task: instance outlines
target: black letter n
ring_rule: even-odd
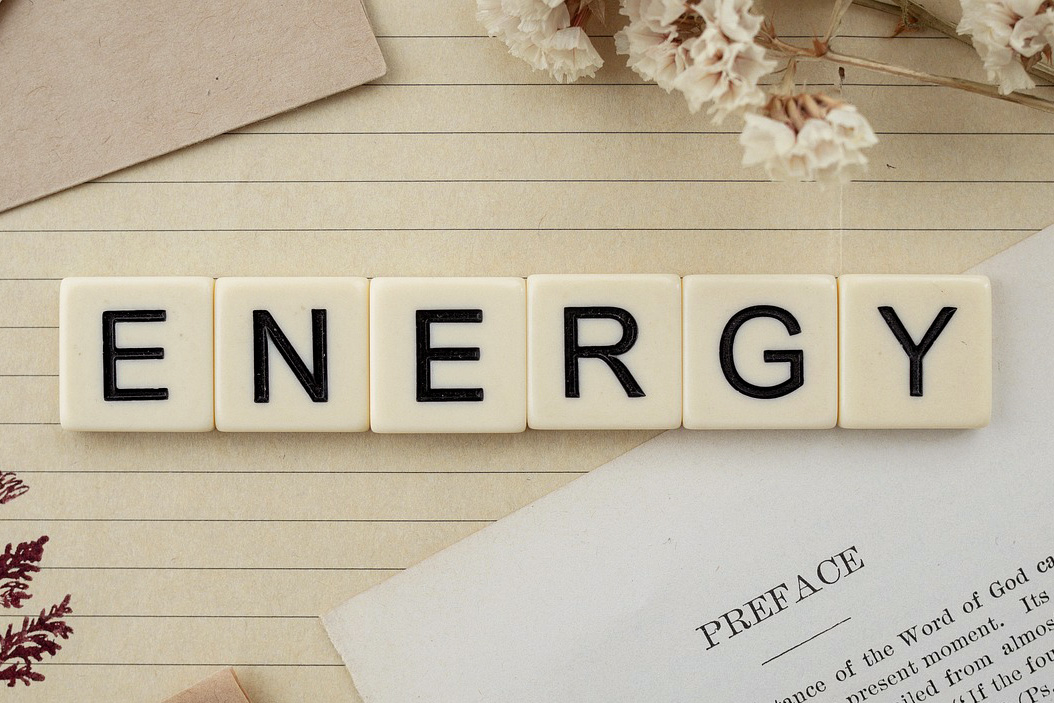
[[[312,309],[312,326],[313,371],[308,369],[268,310],[253,310],[254,377],[254,403],[269,403],[269,338],[313,402],[328,402],[326,319],[326,309]]]

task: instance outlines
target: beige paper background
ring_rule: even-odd
[[[353,684],[316,617],[358,592],[646,440],[648,433],[540,433],[509,436],[253,435],[80,435],[57,428],[57,294],[60,277],[76,275],[525,275],[537,272],[959,272],[1054,221],[1049,165],[1054,154],[1054,119],[1011,105],[849,70],[842,93],[867,114],[881,139],[865,179],[840,188],[768,183],[761,172],[741,169],[736,127],[688,115],[682,99],[641,83],[614,58],[611,37],[596,40],[609,63],[594,81],[558,86],[508,56],[502,44],[480,36],[472,2],[442,3],[391,0],[368,7],[390,71],[376,83],[0,215],[0,466],[24,477],[32,491],[0,509],[3,542],[52,536],[29,609],[73,593],[75,636],[44,666],[48,681],[18,692],[20,701],[158,701],[229,663],[254,703],[356,702]],[[894,21],[886,15],[853,9],[841,49],[914,61],[938,70],[981,72],[968,46],[920,33],[888,41]],[[775,15],[781,32],[805,37],[825,26],[826,2],[810,0]],[[831,91],[837,75],[827,67],[808,67],[811,84]]]

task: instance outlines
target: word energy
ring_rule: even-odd
[[[73,278],[62,281],[60,307],[60,418],[64,429],[87,431],[519,432],[525,429],[808,428],[961,428],[987,425],[991,406],[991,298],[989,281],[981,276],[827,275],[535,275],[525,278]]]

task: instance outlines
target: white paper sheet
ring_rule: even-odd
[[[1054,525],[1054,462],[1050,402],[1054,387],[1047,351],[1054,347],[1053,227],[977,267],[994,281],[995,407],[991,427],[975,432],[669,432],[339,607],[324,622],[366,702],[565,701],[825,701],[909,703],[1054,700]],[[698,628],[781,584],[787,586],[782,610],[734,636],[720,631],[713,647]],[[770,594],[758,609],[777,610]],[[849,559],[824,562],[843,552]]]

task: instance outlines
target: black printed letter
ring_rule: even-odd
[[[484,400],[484,390],[480,388],[435,389],[431,387],[431,361],[478,361],[481,356],[480,349],[476,347],[447,347],[435,348],[431,346],[430,335],[430,324],[435,323],[481,323],[483,319],[482,309],[451,309],[449,310],[416,310],[416,328],[417,372],[416,393],[418,402],[456,402],[463,401],[476,402]]]
[[[118,360],[159,360],[164,358],[164,349],[159,347],[143,348],[117,348],[116,343],[116,324],[122,322],[164,322],[166,318],[166,310],[132,310],[128,311],[106,311],[102,312],[103,368],[103,390],[104,400],[113,401],[167,400],[169,396],[168,388],[134,388],[126,389],[117,387],[117,372],[116,365]]]
[[[910,396],[917,397],[923,396],[923,358],[945,328],[958,308],[952,307],[943,307],[939,312],[920,342],[916,345],[893,308],[888,306],[880,306],[878,310],[909,358],[909,386]]]
[[[761,317],[773,318],[781,322],[791,337],[802,332],[799,323],[793,315],[785,309],[769,305],[756,305],[744,309],[733,315],[726,325],[721,336],[719,355],[721,368],[729,384],[737,391],[749,397],[759,399],[773,399],[785,396],[800,388],[804,383],[803,350],[766,350],[763,354],[764,361],[768,363],[789,363],[789,377],[784,381],[774,386],[760,386],[750,383],[741,376],[735,366],[733,350],[735,338],[741,326],[750,320]]]
[[[328,402],[327,347],[326,309],[312,309],[313,372],[308,369],[268,310],[253,310],[254,369],[254,403],[269,403],[269,353],[268,336],[313,402]]]
[[[614,307],[564,307],[565,397],[572,398],[580,398],[579,381],[579,359],[594,358],[604,361],[612,371],[624,389],[628,397],[635,398],[644,397],[645,393],[636,381],[628,369],[616,356],[626,353],[633,347],[638,335],[638,326],[633,316],[625,309]],[[617,321],[621,325],[623,332],[622,337],[616,344],[605,346],[578,346],[578,323],[579,319],[609,319]]]

